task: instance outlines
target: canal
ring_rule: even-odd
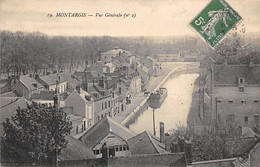
[[[156,135],[159,136],[159,122],[164,122],[165,126],[165,133],[171,129],[175,128],[177,124],[187,125],[187,118],[189,111],[192,99],[192,94],[194,85],[194,81],[198,78],[199,74],[181,74],[171,78],[166,82],[164,86],[168,91],[168,95],[164,102],[160,108],[155,110],[155,121]],[[141,133],[145,130],[153,133],[153,115],[152,108],[148,107],[148,109],[142,112],[129,126],[130,130],[137,133]]]

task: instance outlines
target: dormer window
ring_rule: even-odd
[[[245,82],[245,78],[243,77],[239,77],[238,80],[239,85],[240,84],[244,84]]]

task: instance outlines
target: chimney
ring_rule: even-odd
[[[95,83],[95,79],[93,79],[93,87]]]
[[[170,151],[170,146],[171,142],[169,133],[165,133],[165,149],[168,151]]]
[[[165,138],[164,129],[164,123],[162,122],[160,122],[160,142],[163,143],[165,142]]]
[[[107,147],[106,142],[102,145],[102,159],[108,159],[109,155],[108,156],[108,151]]]
[[[61,81],[61,77],[59,75],[58,77],[58,81],[60,82]]]
[[[58,96],[55,92],[54,99],[54,106],[57,107],[59,106],[59,101]]]
[[[77,85],[76,88],[77,91],[80,95],[80,85]]]

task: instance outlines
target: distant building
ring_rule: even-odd
[[[157,61],[160,62],[177,62],[181,61],[180,56],[180,54],[178,53],[176,54],[157,54]]]
[[[63,93],[67,90],[67,86],[68,86],[67,80],[63,75],[55,74],[49,74],[51,75],[36,76],[36,78],[35,79],[40,83],[47,89],[51,91],[55,91],[57,87],[57,92],[59,93]]]
[[[116,48],[113,49],[106,52],[101,53],[101,61],[104,63],[102,64],[111,63],[113,58],[119,56],[121,56],[123,54],[127,54],[129,53],[130,55],[130,52],[120,49],[116,47]]]
[[[113,63],[106,63],[103,67],[103,72],[106,73],[113,73],[115,71],[116,67]]]

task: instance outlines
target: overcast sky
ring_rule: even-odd
[[[166,36],[189,35],[196,34],[187,24],[211,1],[209,0],[160,0],[129,0],[54,0],[0,0],[0,30],[6,30],[17,31],[17,30],[30,32],[35,31],[39,31],[49,35],[101,36],[105,35],[112,36]],[[242,16],[247,32],[260,32],[260,0],[225,0]],[[50,13],[55,15],[61,12],[81,12],[93,15],[93,17],[71,18],[73,17],[61,18],[48,18],[46,14]],[[132,14],[136,13],[136,18],[111,18],[103,17],[99,18],[95,17],[95,13],[128,13]]]

